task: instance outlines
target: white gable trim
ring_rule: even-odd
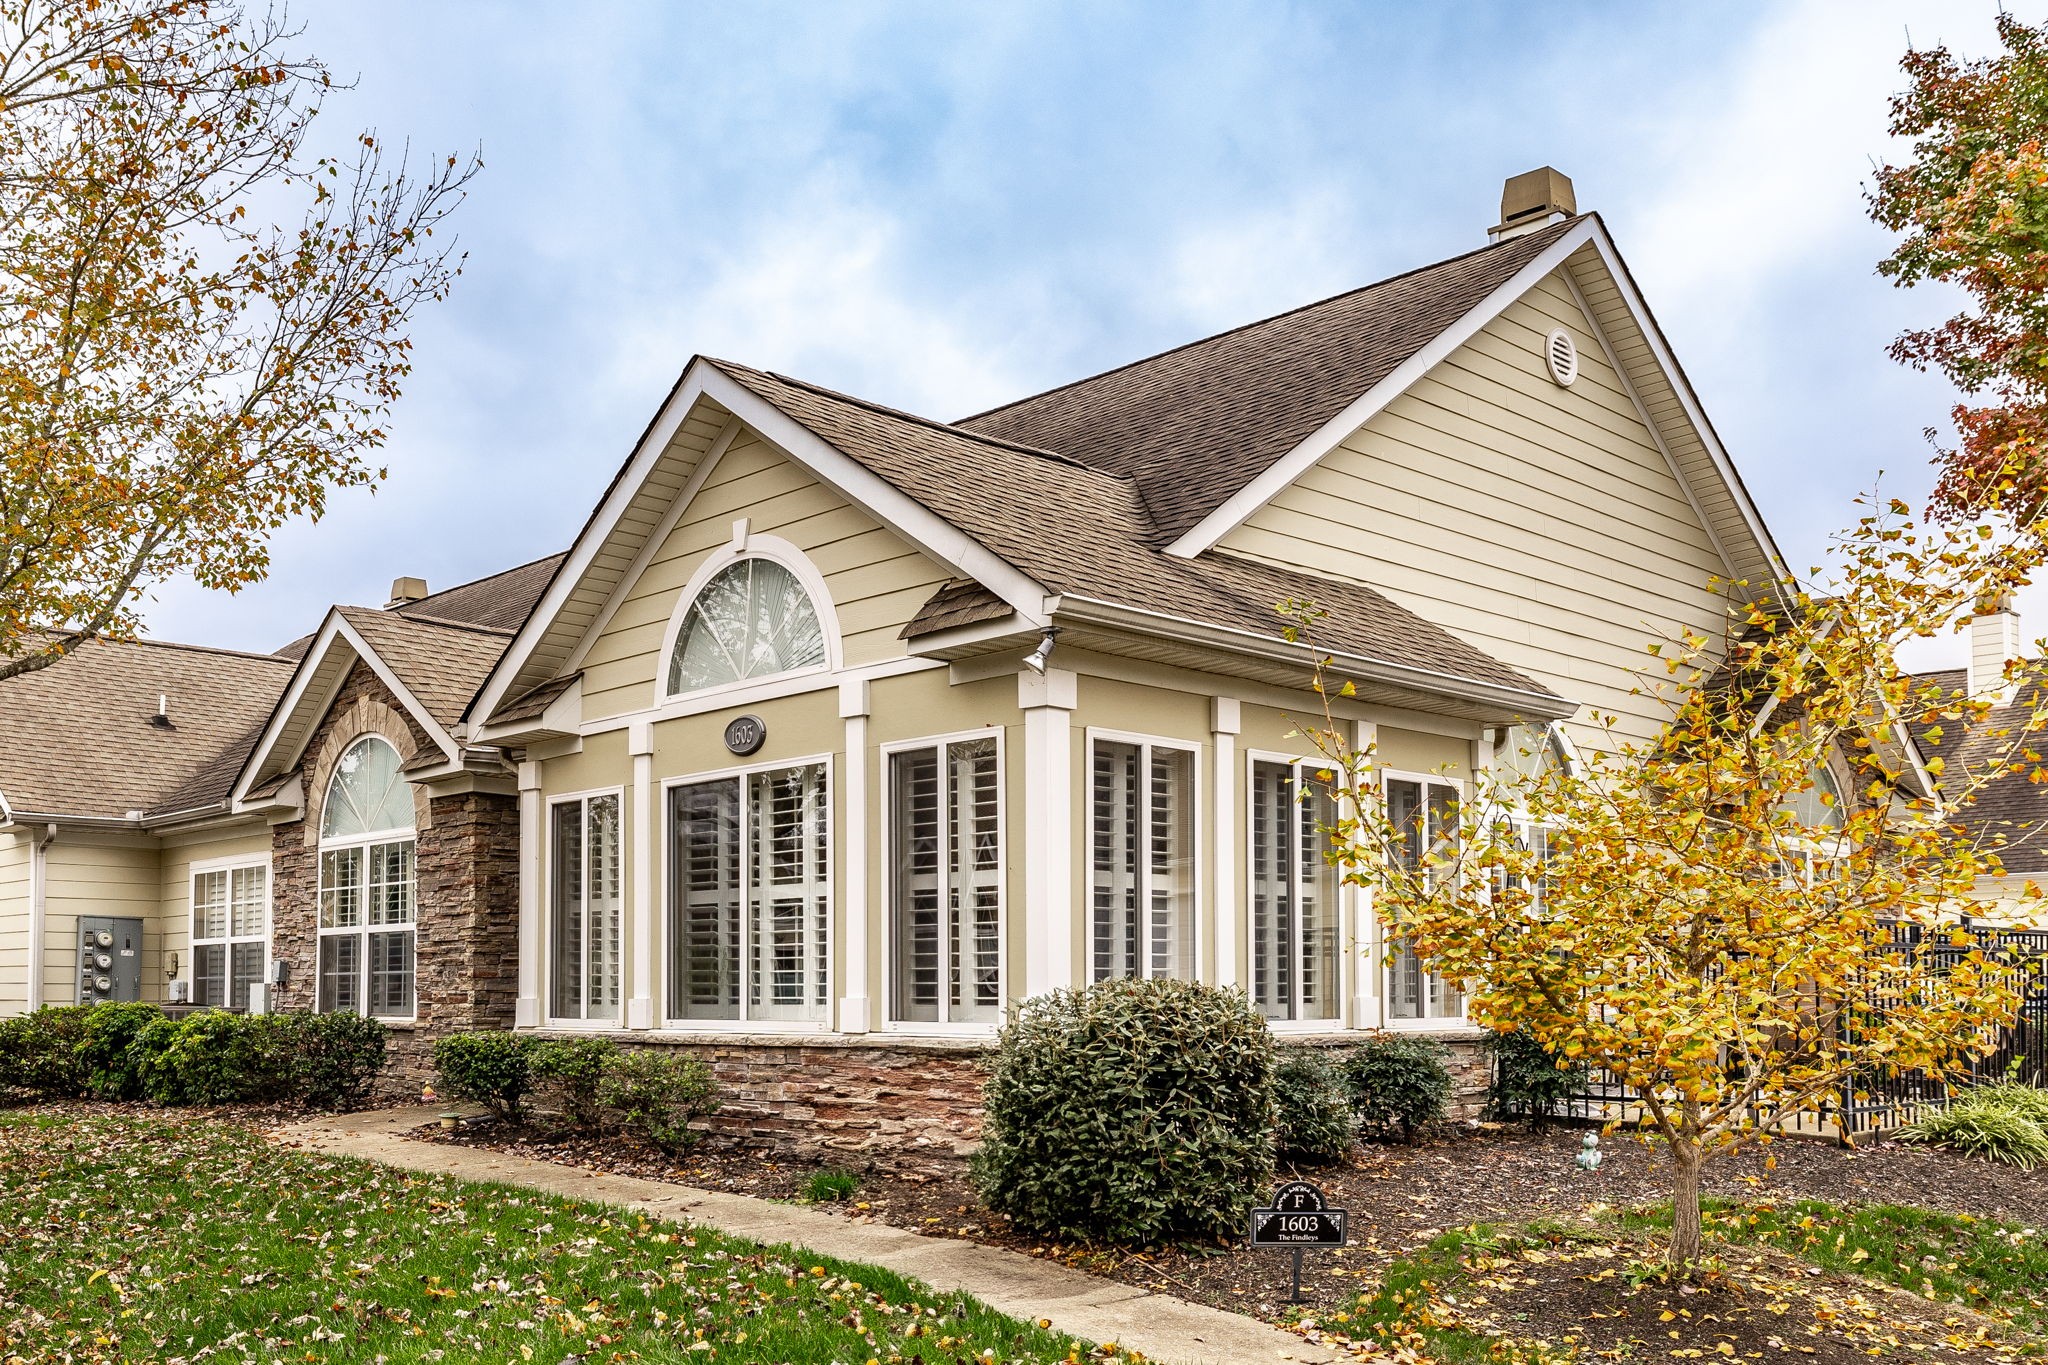
[[[1551,273],[1559,271],[1569,257],[1589,243],[1598,254],[1672,388],[1745,524],[1779,580],[1791,577],[1760,516],[1734,472],[1731,460],[1707,421],[1598,217],[1590,215],[1379,383],[1275,463],[1168,547],[1167,553],[1190,559],[1210,548],[1314,466],[1323,457]],[[1705,530],[1732,573],[1735,565],[1713,526],[1700,511],[1694,489],[1667,449],[1665,453]],[[1661,450],[1666,442],[1645,413],[1645,423]],[[1601,329],[1581,299],[1581,309],[1597,335]],[[1624,374],[1632,399],[1636,391]]]
[[[1191,559],[1207,550],[1299,478],[1345,439],[1430,371],[1595,235],[1595,220],[1589,218],[1569,231],[1395,370],[1327,422],[1166,548],[1168,554]]]
[[[253,779],[275,757],[287,723],[304,709],[312,684],[328,654],[339,641],[371,669],[385,687],[452,763],[460,760],[461,749],[338,609],[330,609],[329,616],[307,651],[236,782],[229,801],[229,810],[240,811]],[[314,709],[324,712],[347,676],[344,668]],[[282,757],[286,767],[299,759],[304,747],[302,742],[298,749]]]
[[[762,439],[957,576],[975,580],[996,593],[1036,627],[1044,624],[1045,589],[916,501],[835,448],[699,356],[693,360],[572,549],[548,589],[479,692],[468,713],[480,724],[493,713],[606,543],[699,397],[708,397],[722,405]],[[584,650],[620,597],[616,589],[576,649]],[[703,481],[693,478],[676,500],[676,515]],[[634,568],[644,567],[642,552],[635,552]]]

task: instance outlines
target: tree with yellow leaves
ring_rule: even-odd
[[[1522,1030],[1557,1057],[1603,1069],[1639,1096],[1642,1124],[1669,1156],[1675,1210],[1670,1257],[1681,1268],[1701,1260],[1700,1190],[1703,1163],[1775,1134],[1872,1074],[1909,1068],[1952,1078],[2014,1017],[2019,1002],[2012,971],[1954,936],[1955,912],[1980,876],[1998,873],[2001,833],[1965,830],[1956,817],[1991,780],[2038,762],[2030,741],[2048,714],[2026,714],[1966,773],[1920,764],[1907,728],[1985,725],[1993,698],[1963,695],[1900,671],[1894,650],[1906,640],[1938,634],[2029,575],[2043,556],[2039,537],[2004,534],[1992,524],[1918,526],[1897,503],[1873,509],[1835,543],[1832,591],[1825,597],[1789,582],[1733,613],[1722,639],[1695,635],[1651,645],[1641,687],[1662,696],[1672,719],[1653,740],[1626,739],[1602,716],[1570,764],[1513,763],[1480,777],[1468,804],[1395,820],[1377,799],[1374,755],[1348,749],[1334,723],[1315,737],[1343,799],[1330,843],[1349,881],[1367,888],[1389,939],[1410,945],[1425,967],[1466,989],[1470,1019],[1489,1030]],[[1945,950],[1939,972],[1899,948],[1899,926],[1916,927]],[[1296,604],[1301,632],[1312,640],[1314,611]]]
[[[175,574],[231,591],[265,575],[270,533],[293,516],[322,513],[329,490],[380,479],[365,457],[385,441],[384,421],[410,367],[408,324],[420,305],[443,297],[461,263],[435,236],[478,164],[450,158],[416,178],[366,133],[344,160],[310,154],[306,136],[332,82],[319,62],[294,53],[299,33],[276,18],[205,0],[0,0],[0,616],[0,679],[46,666],[85,639],[135,631],[146,587]],[[292,222],[267,222],[265,206],[290,210]]]

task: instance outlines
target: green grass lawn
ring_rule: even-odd
[[[1086,1356],[1084,1344],[874,1268],[828,1261],[577,1201],[279,1149],[234,1121],[84,1108],[0,1113],[0,1361],[316,1362],[595,1365],[599,1362],[1059,1362]]]

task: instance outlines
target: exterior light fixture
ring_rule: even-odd
[[[1023,665],[1042,677],[1046,673],[1049,659],[1055,647],[1056,628],[1047,628],[1036,648],[1022,660]]]

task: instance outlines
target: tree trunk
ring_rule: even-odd
[[[1674,1141],[1671,1151],[1674,1164],[1673,1221],[1669,1252],[1673,1266],[1684,1272],[1702,1259],[1701,1184],[1702,1154],[1696,1144]]]

